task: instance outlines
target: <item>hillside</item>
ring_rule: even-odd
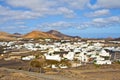
[[[70,39],[79,38],[81,37],[76,36],[72,36],[66,35],[62,33],[55,30],[51,30],[46,33],[48,33],[56,36],[60,38],[61,39]]]
[[[45,32],[34,30],[36,31],[33,31],[23,35],[19,33],[10,34],[5,32],[0,32],[0,40],[16,40],[18,38],[31,39],[39,39],[39,38],[43,39],[47,38],[56,39],[70,39],[81,38],[77,36],[72,36],[66,35],[60,32],[55,30],[51,30],[47,32]]]
[[[59,38],[51,34],[45,33],[46,32],[37,31],[33,31],[27,34],[23,35],[23,38],[26,38],[31,39],[31,38],[35,39],[40,38],[48,38],[59,39]]]
[[[113,40],[118,41],[120,41],[120,37],[118,38],[113,39]]]
[[[4,32],[0,32],[0,40],[15,40],[15,39],[14,35]]]

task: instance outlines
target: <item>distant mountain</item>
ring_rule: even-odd
[[[81,37],[76,36],[72,36],[66,35],[58,31],[54,30],[51,30],[47,32],[37,31],[33,31],[23,35],[19,33],[10,34],[5,32],[0,32],[0,40],[4,40],[2,41],[7,40],[17,40],[17,38],[30,39],[37,39],[42,38],[43,39],[47,38],[56,39],[73,39],[77,38],[77,39]]]
[[[113,40],[118,41],[120,41],[120,37],[118,38],[113,39]]]
[[[18,33],[13,33],[13,37],[17,38],[21,38],[22,34]]]
[[[70,39],[77,38],[81,38],[77,36],[72,36],[66,35],[58,31],[54,30],[51,30],[46,33],[48,33],[60,38],[61,39]]]
[[[42,38],[48,38],[59,39],[59,38],[51,34],[45,32],[37,31],[33,31],[27,34],[23,35],[23,38],[31,39],[31,38],[35,39]]]
[[[12,34],[15,35],[19,35],[19,36],[23,34],[17,33]]]
[[[0,40],[15,40],[14,35],[4,32],[0,32]]]

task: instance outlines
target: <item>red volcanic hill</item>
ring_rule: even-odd
[[[59,39],[59,38],[51,34],[45,32],[37,31],[33,31],[31,32],[24,35],[23,34],[23,38],[32,39],[36,39],[41,38],[45,39],[45,38],[58,39]]]
[[[35,30],[33,31],[23,35],[18,33],[11,34],[4,32],[0,32],[0,40],[17,40],[17,38],[30,39],[40,39],[38,38],[44,39],[48,38],[53,39],[70,39],[81,38],[77,36],[72,36],[66,35],[62,33],[55,30],[51,30],[47,32],[44,32]]]
[[[66,35],[58,31],[54,30],[51,30],[46,33],[48,33],[60,38],[61,39],[70,39],[79,38],[81,37],[76,36],[72,36]]]

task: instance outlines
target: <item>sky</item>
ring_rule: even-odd
[[[111,37],[115,38],[120,37],[120,0],[0,0],[0,31],[4,31],[10,33],[20,33],[24,34],[30,32],[34,30],[46,31],[53,30],[57,30],[65,34],[73,36],[79,36],[85,38],[104,38]]]

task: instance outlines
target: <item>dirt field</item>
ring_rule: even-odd
[[[68,77],[68,75],[70,79],[73,78],[75,79],[73,80],[120,80],[120,70],[115,69],[117,70],[111,69],[98,69],[94,70],[66,70],[61,74]]]
[[[105,65],[101,66],[89,65],[82,66],[78,68],[64,69],[60,70],[60,72],[59,73],[53,72],[51,72],[53,71],[44,73],[30,72],[21,70],[11,69],[0,67],[0,80],[120,80],[120,64],[113,64],[111,65]]]
[[[35,78],[30,77],[30,76],[23,73],[17,72],[3,68],[0,68],[0,80],[35,80]]]

